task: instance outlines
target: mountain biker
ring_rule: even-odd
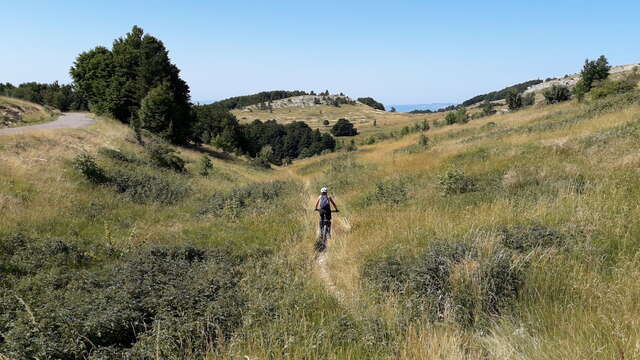
[[[321,193],[316,202],[315,206],[315,210],[320,212],[320,226],[322,227],[324,221],[327,221],[330,225],[331,217],[331,204],[337,213],[338,209],[335,203],[332,198],[328,194],[328,187],[322,187],[320,191]]]

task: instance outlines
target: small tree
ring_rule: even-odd
[[[578,81],[573,89],[573,94],[579,102],[583,101],[585,96],[589,90],[588,90],[586,85],[583,79],[582,79]]]
[[[390,110],[390,112],[395,113],[396,112],[396,108],[392,106]]]
[[[325,120],[327,119],[323,120],[323,125],[326,126],[330,125],[330,124],[329,120]]]
[[[354,136],[358,134],[357,130],[349,120],[341,118],[334,125],[330,131],[335,136]]]
[[[419,137],[418,141],[418,145],[422,147],[426,147],[428,146],[429,140],[427,136],[423,134],[422,133]]]
[[[205,177],[209,175],[211,170],[213,169],[213,165],[211,161],[208,156],[204,155],[200,160],[199,169],[199,173],[200,175]]]
[[[547,104],[552,104],[560,102],[569,100],[571,96],[571,92],[566,86],[558,85],[554,85],[550,88],[546,89],[543,93]]]
[[[594,81],[601,81],[606,79],[609,75],[610,67],[608,61],[604,55],[601,55],[597,60],[591,61],[586,59],[581,73],[584,86],[588,91],[592,89]]]
[[[373,127],[377,127],[377,120],[374,119],[373,123]]]
[[[513,111],[521,108],[523,104],[522,103],[522,96],[518,93],[517,93],[513,91],[507,95],[506,100],[509,110]]]

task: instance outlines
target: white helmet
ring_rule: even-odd
[[[322,187],[320,191],[322,193],[326,193],[328,192],[328,188],[326,187]]]

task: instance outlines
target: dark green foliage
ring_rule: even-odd
[[[427,147],[429,144],[429,140],[427,136],[423,134],[421,134],[418,139],[418,145],[422,147]]]
[[[235,116],[221,106],[208,105],[206,106],[194,106],[196,119],[194,134],[194,141],[200,143],[211,144],[225,151],[230,152],[241,149],[242,135],[242,129]]]
[[[331,123],[327,120],[323,120],[323,122],[322,122],[324,126],[329,126],[330,124]]]
[[[466,327],[481,326],[483,317],[499,315],[516,297],[524,282],[524,275],[520,266],[516,265],[514,255],[507,250],[499,247],[486,254],[481,254],[476,248],[465,242],[451,241],[432,241],[421,255],[415,257],[398,251],[366,262],[363,268],[363,277],[367,286],[380,295],[391,292],[399,295],[403,304],[412,317],[427,317],[433,320],[442,320],[447,313],[452,314],[457,322]]]
[[[607,79],[609,75],[610,67],[606,58],[603,54],[596,60],[589,61],[591,60],[586,59],[581,73],[582,78],[581,79],[584,85],[584,87],[587,91],[591,90],[591,89],[596,81],[601,81]]]
[[[211,172],[213,168],[213,164],[211,161],[208,156],[205,155],[201,157],[199,164],[199,174],[204,177],[208,176]]]
[[[185,172],[185,161],[180,157],[175,149],[168,145],[158,141],[153,141],[147,144],[146,144],[144,148],[150,159],[151,163],[159,167],[169,169],[178,172]]]
[[[518,93],[511,91],[506,96],[506,101],[508,108],[512,111],[520,109],[523,105],[523,103],[522,96]]]
[[[78,56],[71,70],[71,75],[80,94],[88,100],[90,109],[99,114],[106,114],[125,122],[130,122],[138,116],[142,101],[152,89],[161,87],[163,97],[168,97],[171,104],[170,109],[162,109],[162,111],[150,111],[155,115],[152,120],[142,125],[176,143],[184,143],[191,139],[192,119],[189,102],[190,98],[188,85],[179,77],[179,69],[171,63],[166,49],[161,41],[143,32],[141,28],[134,26],[126,36],[115,40],[111,50],[104,47],[97,47]],[[142,114],[150,114],[146,109]],[[163,98],[162,104],[168,102]]]
[[[105,173],[103,169],[99,167],[95,161],[95,158],[90,155],[86,154],[80,154],[74,158],[72,164],[75,170],[76,170],[92,183],[96,184],[100,184],[105,183],[109,181],[109,177]]]
[[[543,225],[535,224],[528,226],[518,226],[504,227],[499,229],[500,241],[505,247],[522,252],[528,252],[537,248],[545,248],[562,245],[565,241],[565,236],[555,229]]]
[[[384,111],[385,109],[384,105],[370,97],[362,97],[364,98],[359,98],[356,100],[375,109]]]
[[[33,82],[23,83],[16,87],[10,83],[0,84],[0,96],[6,96],[21,99],[35,103],[52,107],[64,112],[72,110],[88,110],[88,105],[85,98],[71,85],[60,85],[57,81],[50,84]]]
[[[331,133],[335,136],[354,136],[358,134],[357,130],[349,120],[342,118],[341,117],[331,129]]]
[[[0,300],[0,353],[10,358],[71,359],[102,358],[171,358],[202,357],[221,342],[229,339],[240,323],[244,303],[239,290],[241,258],[223,249],[205,250],[191,247],[135,249],[125,254],[109,247],[78,247],[65,240],[55,239],[34,239],[18,234],[0,240],[0,260],[2,277]]]
[[[570,100],[571,96],[571,92],[566,86],[558,85],[553,85],[553,86],[544,90],[543,93],[547,104],[552,104],[564,101]]]
[[[311,156],[320,154],[326,150],[333,151],[336,147],[336,143],[334,139],[331,135],[322,133],[318,130],[312,130],[306,123],[297,121],[283,125],[278,123],[274,120],[264,122],[256,120],[251,123],[242,126],[242,138],[240,143],[241,149],[251,157],[257,157],[262,149],[267,145],[271,147],[273,153],[270,162],[281,166],[282,160],[286,158],[293,159],[305,156]]]
[[[503,89],[499,91],[492,92],[487,94],[479,95],[467,100],[462,103],[463,106],[469,106],[486,100],[493,101],[505,99],[509,94],[513,92],[517,93],[521,93],[531,86],[539,84],[543,82],[542,80],[533,80],[521,83],[520,83]]]
[[[168,83],[164,83],[150,90],[142,100],[140,106],[138,113],[138,118],[140,121],[140,127],[169,140],[172,134],[173,120],[176,116],[174,109],[174,97]]]
[[[461,169],[452,169],[447,171],[439,177],[439,183],[442,189],[444,195],[450,195],[461,194],[476,191],[477,187],[475,181],[470,177],[465,175]]]
[[[296,186],[292,182],[278,180],[276,181],[253,184],[236,188],[226,193],[219,192],[212,195],[207,199],[206,204],[199,212],[200,215],[211,214],[219,216],[224,215],[235,217],[239,216],[242,212],[248,209],[258,210],[269,205],[273,206],[277,205],[276,200],[290,190]]]
[[[277,90],[273,91],[266,91],[255,94],[235,97],[230,98],[219,101],[212,104],[214,106],[218,106],[230,110],[241,108],[262,103],[267,103],[273,101],[297,96],[308,95],[305,91],[292,91]]]

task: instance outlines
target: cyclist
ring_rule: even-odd
[[[321,193],[316,202],[315,210],[320,212],[320,226],[322,229],[323,222],[326,221],[329,225],[330,230],[331,216],[331,206],[332,204],[336,212],[339,211],[335,203],[332,198],[328,194],[328,187],[322,187],[320,191]]]

